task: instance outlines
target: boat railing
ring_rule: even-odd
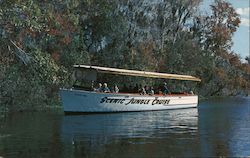
[[[193,93],[183,92],[171,92],[167,94],[158,93],[152,94],[142,94],[134,92],[117,92],[119,93],[111,92],[99,92],[95,91],[91,88],[90,87],[76,86],[71,87],[76,90],[81,90],[85,91],[92,92],[100,94],[116,94],[123,95],[121,94],[126,95],[134,95],[149,96],[160,96],[158,97],[165,96],[190,96],[194,95]]]

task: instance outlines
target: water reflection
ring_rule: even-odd
[[[200,141],[201,151],[203,155],[210,156],[250,156],[250,134],[249,136],[250,129],[250,98],[228,98],[226,99],[220,98],[214,99],[209,101],[203,102],[199,108],[199,121],[198,121]]]
[[[47,113],[17,113],[11,115],[6,118],[0,120],[0,156],[7,157],[17,157],[21,158],[34,157],[62,157],[61,152],[62,154],[62,145],[60,142],[59,131],[60,133],[60,125],[57,123],[60,123],[61,115],[55,114],[56,113],[51,114]]]
[[[95,156],[105,155],[102,150],[115,154],[114,149],[119,153],[125,150],[126,157],[130,153],[132,157],[135,152],[137,156],[147,156],[147,149],[152,150],[158,150],[163,152],[154,153],[154,155],[161,154],[157,156],[162,156],[171,153],[175,155],[180,148],[185,148],[185,145],[188,146],[188,142],[194,142],[195,137],[197,134],[197,126],[198,116],[197,109],[181,109],[183,110],[178,110],[150,112],[107,114],[72,116],[66,116],[63,118],[62,129],[62,137],[65,144],[70,144],[71,152],[69,153],[79,154],[78,156],[90,155]],[[145,149],[139,149],[145,146]],[[182,151],[188,153],[191,151]],[[178,149],[174,148],[178,146]]]
[[[187,109],[167,111],[125,113],[89,115],[67,116],[56,113],[24,113],[14,114],[6,118],[0,120],[0,156],[7,157],[81,157],[166,157],[170,156],[181,157],[194,157],[223,156],[250,156],[250,98],[228,98],[224,99],[217,99],[200,102],[198,109]]]

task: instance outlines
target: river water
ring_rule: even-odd
[[[196,156],[200,157],[215,156],[250,156],[250,98],[226,98],[222,99],[215,99],[203,101],[199,103],[198,109],[188,109],[164,111],[123,113],[65,116],[62,114],[54,112],[40,113],[21,113],[13,115],[0,119],[0,157],[54,157],[52,158],[61,157],[134,157],[164,157],[173,156],[190,157]]]

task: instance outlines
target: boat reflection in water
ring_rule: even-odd
[[[151,112],[139,112],[123,113],[107,114],[85,115],[76,115],[64,116],[61,129],[62,138],[64,143],[68,145],[67,150],[67,154],[72,154],[80,156],[104,156],[120,154],[124,152],[124,154],[134,156],[153,156],[176,155],[179,149],[183,148],[182,152],[186,151],[185,155],[189,155],[189,151],[184,149],[189,147],[191,143],[195,142],[197,131],[198,113],[196,108],[191,109],[187,109],[163,111]],[[194,153],[190,153],[190,155],[194,155]],[[186,139],[188,141],[182,141]]]

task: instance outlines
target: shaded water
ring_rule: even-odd
[[[250,98],[229,98],[225,99],[215,99],[199,103],[198,109],[188,109],[164,111],[147,112],[104,114],[65,116],[61,114],[53,113],[26,113],[16,114],[0,120],[0,156],[7,157],[155,157],[178,156],[186,157],[195,156],[250,156]]]

